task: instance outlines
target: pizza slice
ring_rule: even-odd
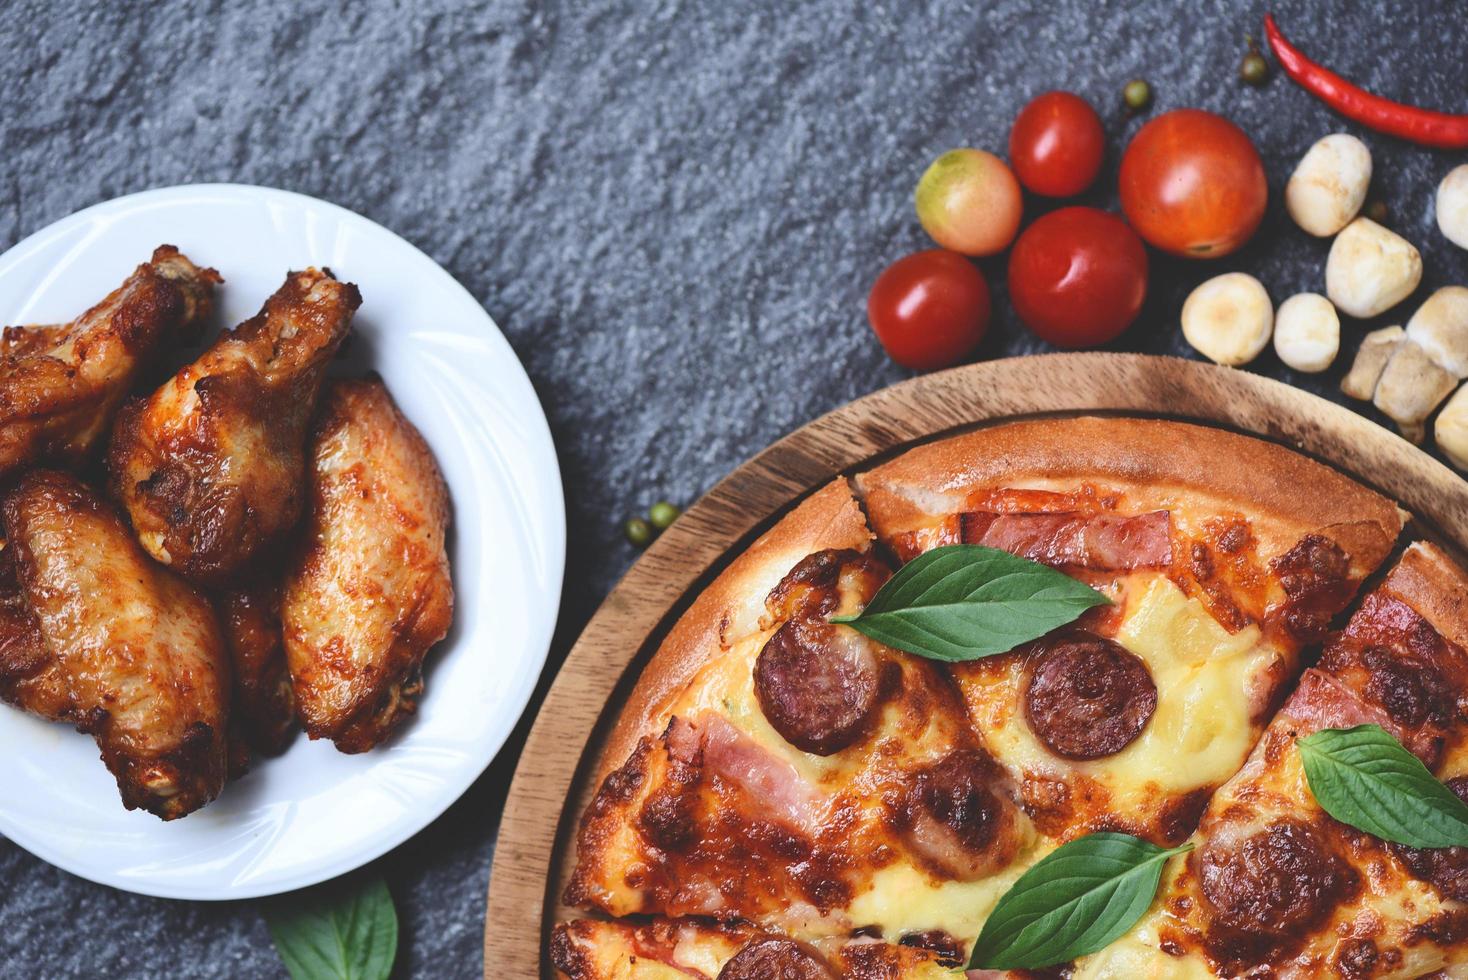
[[[871,534],[845,480],[839,480],[812,496],[730,565],[682,617],[643,674],[614,732],[603,760],[604,778],[580,825],[576,866],[565,893],[566,903],[615,915],[700,916],[724,922],[738,921],[808,940],[862,935],[929,946],[956,960],[998,898],[1031,861],[1037,838],[1005,775],[978,745],[956,691],[940,665],[884,647],[828,617],[858,611],[891,573],[871,549]]]
[[[1099,829],[1126,832],[1166,845],[1188,838],[1213,790],[1239,769],[1298,670],[1302,648],[1318,640],[1392,548],[1405,519],[1396,505],[1321,464],[1262,440],[1193,425],[1157,420],[1079,418],[1006,424],[919,447],[856,479],[874,530],[900,561],[940,545],[964,543],[994,547],[1062,569],[1106,594],[1114,603],[1018,651],[954,666],[953,671],[982,745],[1019,787],[1022,806],[1043,836],[1059,843]]]
[[[1461,796],[1468,795],[1468,576],[1431,545],[1416,544],[1365,601],[1274,718],[1245,767],[1216,794],[1204,816],[1187,859],[1175,860],[1149,913],[1120,941],[1077,964],[1077,980],[1213,976],[1391,978],[1461,975],[1468,961],[1468,848],[1415,849],[1381,840],[1334,820],[1319,807],[1307,781],[1296,742],[1314,732],[1372,723],[1386,729]]]

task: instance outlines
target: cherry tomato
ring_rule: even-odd
[[[1149,261],[1142,242],[1120,217],[1093,208],[1076,206],[1059,209],[1036,220],[1020,236],[1010,254],[1008,273],[1009,296],[1020,318],[1036,335],[1060,347],[1084,347],[1106,343],[1120,334],[1138,315],[1146,294]]]
[[[1033,193],[1050,197],[1068,197],[1079,193],[1091,185],[1100,169],[1105,149],[1105,135],[1100,118],[1088,102],[1069,92],[1055,91],[1040,95],[1024,107],[1015,119],[1009,139],[1009,159],[1019,182]]]
[[[965,148],[944,152],[924,173],[915,191],[915,207],[921,224],[938,245],[972,256],[995,255],[1008,246],[1018,230],[1022,209],[1022,197],[1019,185],[1010,169],[998,157],[984,151]]]
[[[1146,241],[1160,249],[1183,257],[1214,258],[1234,252],[1253,235],[1264,215],[1268,195],[1264,167],[1254,144],[1238,126],[1218,115],[1198,109],[1178,109],[1159,116],[1142,126],[1124,153],[1120,168],[1120,195],[1122,208],[1129,222]]]
[[[891,264],[877,279],[868,297],[868,318],[879,340],[893,360],[913,370],[930,370],[954,365],[974,350],[985,334],[991,314],[989,290],[982,273],[966,258],[948,250],[934,249],[911,254]]]

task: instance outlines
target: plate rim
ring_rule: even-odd
[[[824,482],[919,443],[973,427],[1044,415],[1108,414],[1168,418],[1235,429],[1303,452],[1388,495],[1461,549],[1468,546],[1468,483],[1438,460],[1349,408],[1262,375],[1176,357],[1110,352],[1066,352],[1014,357],[971,364],[898,382],[834,409],[772,443],[720,480],[633,564],[587,622],[542,700],[512,777],[495,846],[487,899],[484,940],[484,976],[555,976],[544,955],[551,925],[562,911],[559,894],[598,747],[616,717],[610,699],[630,688],[660,638],[701,588],[756,536]],[[1359,463],[1378,452],[1401,471],[1363,475]],[[599,694],[594,705],[578,702],[576,688]],[[1412,479],[1422,480],[1411,495],[1399,490]],[[915,423],[903,411],[927,416]]]
[[[248,885],[222,892],[218,888],[201,890],[122,877],[82,864],[38,841],[22,830],[20,834],[0,810],[0,835],[45,863],[90,882],[129,893],[170,900],[212,902],[247,900],[288,893],[326,882],[370,864],[424,831],[465,795],[487,771],[514,735],[543,677],[558,624],[566,563],[568,531],[563,477],[557,450],[541,398],[518,355],[491,313],[456,277],[415,244],[375,220],[341,205],[295,191],[263,185],[232,182],[204,182],[155,187],[97,202],[60,218],[22,238],[0,255],[0,278],[40,248],[115,209],[193,195],[220,194],[220,203],[246,201],[285,205],[330,215],[336,222],[361,227],[375,236],[384,236],[427,262],[482,318],[490,344],[497,344],[533,402],[535,411],[516,420],[526,425],[530,440],[544,447],[549,463],[543,474],[548,511],[558,516],[543,531],[549,583],[556,599],[549,603],[543,638],[525,646],[530,655],[529,684],[506,707],[507,724],[481,762],[477,758],[465,768],[463,784],[437,804],[419,811],[378,840],[291,883]]]

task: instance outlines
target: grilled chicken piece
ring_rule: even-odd
[[[363,752],[383,740],[413,711],[422,688],[421,665],[426,652],[446,634],[452,618],[453,594],[445,548],[445,534],[450,515],[447,489],[429,448],[378,379],[335,383],[327,390],[311,450],[311,498],[301,552],[287,574],[281,605],[286,651],[294,686],[297,713],[310,738],[331,738],[342,752]]]
[[[245,742],[254,750],[267,755],[277,755],[288,746],[295,726],[292,686],[286,663],[280,617],[280,589],[278,580],[267,578],[227,591],[217,597],[216,606],[231,661],[234,684],[232,716]]]
[[[337,281],[328,271],[312,269],[291,274],[256,316],[222,335],[200,358],[177,373],[146,400],[132,403],[121,412],[108,455],[113,492],[126,508],[143,546],[154,558],[197,583],[228,585],[257,555],[274,544],[299,521],[305,494],[305,444],[325,368],[345,337],[361,298],[355,286]]]
[[[35,470],[21,480],[0,508],[24,599],[71,694],[71,716],[80,730],[94,735],[128,809],[143,808],[166,820],[186,815],[216,797],[226,777],[226,722],[230,682],[228,659],[210,602],[181,579],[150,561],[136,542],[120,513],[71,475]]]
[[[72,706],[69,687],[58,663],[45,644],[38,621],[26,601],[18,580],[14,548],[4,547],[0,552],[0,700],[49,720],[58,721],[72,720]]]
[[[172,247],[164,245],[107,298],[70,324],[38,327],[6,327],[0,345],[0,477],[12,475],[21,468],[41,463],[74,467],[86,460],[108,431],[116,409],[140,373],[167,344],[196,337],[212,310],[214,284],[223,281],[214,270],[198,267]]]

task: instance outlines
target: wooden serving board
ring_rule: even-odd
[[[697,502],[637,561],[598,609],[563,664],[538,714],[512,781],[497,841],[488,896],[484,970],[487,980],[554,975],[544,951],[551,924],[571,913],[558,902],[573,862],[575,826],[595,787],[590,784],[599,749],[623,700],[668,628],[724,564],[808,493],[840,474],[854,472],[913,444],[981,425],[1038,415],[1102,413],[1157,416],[1215,424],[1268,438],[1325,461],[1400,502],[1416,517],[1416,530],[1460,552],[1468,545],[1468,482],[1403,439],[1341,406],[1258,375],[1180,359],[1109,353],[1075,353],[1034,356],[975,364],[909,380],[859,399],[800,428],[742,465]]]

